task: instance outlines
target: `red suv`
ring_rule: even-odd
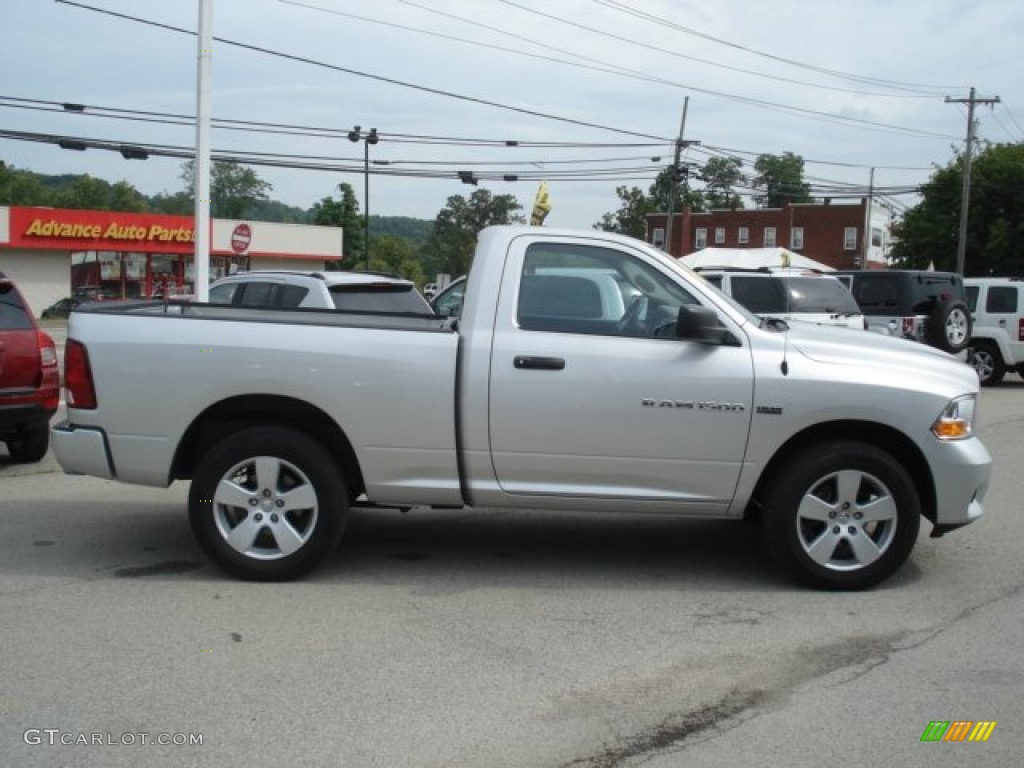
[[[59,373],[56,349],[53,339],[39,328],[23,297],[12,281],[0,271],[0,441],[5,442],[12,460],[19,462],[37,462],[48,452],[50,420],[57,409],[59,401]]]

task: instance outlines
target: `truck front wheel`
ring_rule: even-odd
[[[820,589],[853,590],[869,588],[889,577],[906,561],[916,542],[920,524],[920,500],[910,476],[890,454],[860,441],[842,440],[814,446],[790,458],[775,477],[766,494],[762,518],[766,540],[770,550],[789,571],[806,584]]]
[[[189,497],[189,517],[194,534],[207,555],[222,569],[242,579],[273,581],[291,580],[305,575],[335,549],[348,519],[348,494],[341,473],[323,446],[305,434],[283,426],[244,428],[221,441],[203,458],[192,482]]]

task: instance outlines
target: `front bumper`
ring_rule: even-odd
[[[934,443],[929,457],[934,479],[936,499],[933,522],[939,535],[977,520],[984,512],[983,502],[990,482],[992,467],[992,458],[983,444],[977,437],[964,440]]]

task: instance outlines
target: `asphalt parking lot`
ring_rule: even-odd
[[[869,593],[839,594],[803,591],[781,578],[762,547],[756,527],[731,523],[486,510],[356,513],[337,555],[305,582],[257,585],[231,580],[208,565],[192,538],[184,515],[185,485],[152,490],[62,474],[51,458],[26,468],[0,462],[0,615],[5,651],[0,661],[0,766],[492,766],[572,768],[768,765],[1006,766],[1016,764],[1024,742],[1024,657],[1019,653],[1024,590],[1020,512],[1024,385],[1014,376],[1004,386],[982,392],[982,434],[997,463],[984,519],[962,531],[931,541],[926,524],[912,560],[889,581]],[[932,721],[997,722],[985,743],[924,743],[920,738]]]

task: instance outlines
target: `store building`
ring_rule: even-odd
[[[837,269],[868,268],[886,268],[891,244],[891,219],[889,211],[878,204],[870,205],[866,198],[854,203],[834,203],[829,200],[818,203],[793,203],[780,208],[716,209],[705,212],[693,212],[688,209],[672,216],[671,243],[667,242],[669,229],[665,212],[647,215],[647,241],[678,258],[708,247],[743,248],[784,247]]]
[[[102,300],[159,297],[194,293],[194,219],[188,216],[26,207],[0,207],[0,270],[16,281],[36,313],[63,297],[70,295]],[[211,221],[210,279],[248,269],[325,269],[326,262],[342,260],[343,233],[341,228],[321,226],[215,219]]]

